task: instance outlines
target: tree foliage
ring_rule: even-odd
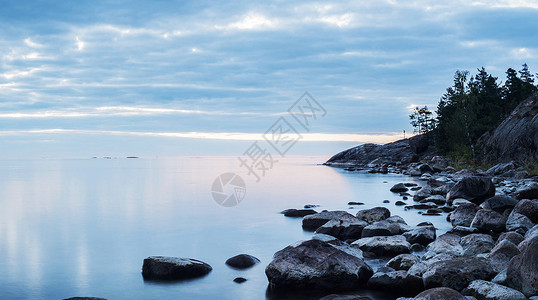
[[[433,111],[429,110],[427,106],[421,107],[423,108],[415,107],[413,114],[410,115],[411,125],[415,128],[413,132],[421,134],[429,132],[435,128],[435,119],[433,116]]]

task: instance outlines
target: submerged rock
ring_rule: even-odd
[[[240,269],[244,269],[249,268],[260,262],[261,261],[257,258],[253,256],[246,254],[240,254],[228,259],[225,263],[230,266],[236,268]]]
[[[195,259],[187,258],[168,257],[160,256],[153,256],[144,259],[142,270],[142,274],[145,279],[170,280],[194,278],[203,276],[209,273],[213,269],[210,265],[204,262]]]
[[[356,288],[367,281],[373,275],[373,270],[363,261],[361,253],[350,247],[337,247],[329,243],[314,239],[297,243],[289,246],[275,253],[273,261],[266,267],[265,272],[272,289],[311,289],[334,290],[343,290]]]

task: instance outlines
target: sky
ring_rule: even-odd
[[[37,158],[115,156],[242,155],[256,139],[271,150],[262,137],[282,117],[302,136],[288,154],[329,155],[361,143],[394,141],[413,131],[408,117],[413,107],[426,105],[433,109],[457,70],[475,71],[482,67],[503,81],[507,67],[518,69],[526,62],[534,73],[538,71],[538,1],[503,0],[495,1],[141,1],[36,1],[2,0],[0,11],[0,158]],[[306,91],[326,112],[313,117],[307,128],[303,127],[287,111]]]

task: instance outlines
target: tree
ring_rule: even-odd
[[[433,112],[428,109],[427,106],[421,107],[423,108],[415,107],[413,114],[409,115],[411,122],[410,120],[411,125],[415,128],[413,132],[421,134],[429,132],[435,128],[435,120],[433,117]]]

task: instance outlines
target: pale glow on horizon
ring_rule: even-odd
[[[0,131],[0,136],[16,136],[32,134],[79,134],[102,135],[144,136],[149,137],[189,138],[196,139],[224,140],[249,141],[263,140],[263,133],[227,132],[150,132],[128,131],[102,130],[55,129],[37,129],[35,130],[14,130]],[[309,142],[345,142],[368,143],[388,143],[402,138],[402,133],[388,132],[390,133],[372,134],[327,133],[302,133],[300,141]]]

